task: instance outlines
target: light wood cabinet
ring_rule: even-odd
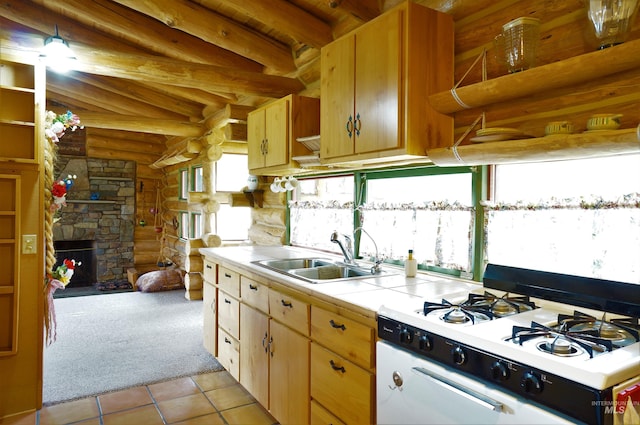
[[[346,425],[341,420],[321,406],[313,400],[311,402],[311,414],[310,425]]]
[[[273,319],[270,323],[270,344],[269,348],[270,362],[270,369],[269,390],[270,398],[269,409],[272,415],[282,424],[300,424],[309,423],[310,405],[310,363],[309,359],[310,345],[309,339]]]
[[[316,417],[321,418],[329,414],[338,418],[345,423],[375,423],[375,393],[374,389],[375,375],[375,328],[314,305],[311,310],[311,337],[313,341],[311,351],[311,396],[314,402],[323,407],[327,412],[316,409]]]
[[[20,220],[19,207],[21,203],[21,177],[17,175],[8,175],[0,174],[0,218],[0,265],[3,271],[0,275],[0,356],[17,354],[18,330],[18,303],[20,284],[20,263],[19,248]]]
[[[311,397],[330,412],[344,422],[348,424],[368,424],[375,423],[375,416],[374,412],[375,406],[374,398],[375,392],[375,374],[361,368],[333,352],[314,342],[311,345]]]
[[[453,137],[453,118],[436,111],[426,102],[429,94],[452,88],[453,82],[453,21],[451,16],[408,2],[406,2],[322,48],[321,53],[321,162],[326,164],[356,162],[372,163],[399,160],[424,159],[428,148],[451,145]]]
[[[297,424],[308,423],[310,411],[309,371],[310,342],[308,338],[310,305],[242,276],[241,281],[240,333],[241,337],[240,352],[240,382],[281,424]]]
[[[269,323],[270,319],[266,314],[250,306],[243,303],[240,308],[240,332],[242,336],[242,343],[240,347],[240,382],[254,397],[259,402],[268,409],[269,403]]]
[[[218,354],[217,358],[221,365],[238,381],[240,380],[240,345],[239,341],[220,328],[218,334]]]
[[[238,381],[240,377],[240,274],[228,268],[216,264],[213,268],[217,268],[216,279],[218,290],[216,295],[217,331],[217,357],[222,366]],[[205,274],[210,276],[212,273],[208,267],[212,265],[209,261],[205,261],[204,266]]]
[[[320,130],[320,103],[319,99],[294,95],[290,95],[256,109],[248,114],[247,123],[248,165],[251,175],[283,175],[293,173],[301,167],[291,157],[313,154],[301,143],[297,142],[297,138],[318,135]]]
[[[8,161],[22,163],[39,163],[41,158],[41,142],[38,137],[41,118],[44,113],[43,101],[38,93],[37,82],[41,79],[35,74],[45,72],[37,65],[21,64],[0,59],[0,133],[2,141],[0,145],[0,161]]]
[[[217,288],[210,280],[204,280],[203,287],[203,344],[206,350],[214,356],[218,355],[217,354]]]

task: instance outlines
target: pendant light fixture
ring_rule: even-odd
[[[69,46],[68,42],[59,36],[57,23],[55,26],[55,35],[46,38],[44,42],[44,47],[39,56],[42,61],[49,67],[55,71],[62,73],[66,72],[72,68],[74,63],[77,59],[74,53]]]

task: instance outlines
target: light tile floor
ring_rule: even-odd
[[[225,424],[272,425],[278,423],[226,370],[172,380],[165,382],[132,388],[45,407],[37,412],[8,420],[0,420],[0,424],[21,425],[54,425],[71,424],[94,425],[133,425],[142,424],[221,425]]]

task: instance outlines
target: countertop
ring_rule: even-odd
[[[424,300],[439,302],[443,297],[460,295],[481,287],[481,283],[420,272],[413,278],[405,277],[403,268],[383,265],[384,271],[397,272],[390,275],[365,277],[356,279],[314,284],[276,272],[252,263],[259,260],[274,259],[318,257],[341,260],[340,257],[322,251],[286,246],[232,246],[234,247],[200,248],[199,252],[205,257],[223,266],[238,270],[249,277],[259,276],[319,299],[348,309],[353,312],[375,319],[377,310],[382,306],[406,310],[421,310]],[[364,265],[371,264],[364,261],[358,261]]]

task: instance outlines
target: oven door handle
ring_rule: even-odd
[[[413,367],[412,369],[430,378],[436,383],[482,406],[495,411],[502,411],[503,404],[480,393],[466,387],[438,374],[421,367]]]

